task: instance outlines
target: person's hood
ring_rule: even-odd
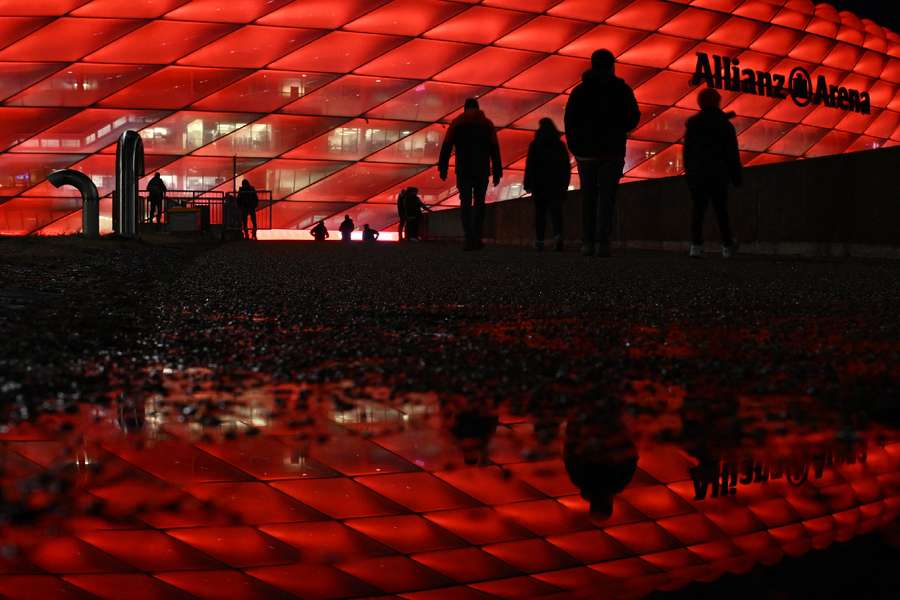
[[[484,112],[479,109],[464,111],[454,119],[454,124],[460,125],[461,124],[481,122],[490,122]]]

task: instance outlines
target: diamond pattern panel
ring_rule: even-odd
[[[850,114],[824,106],[796,107],[793,102],[725,91],[726,109],[736,111],[746,165],[763,164],[900,144],[900,62],[897,33],[825,4],[764,0],[157,0],[124,3],[113,0],[0,0],[0,234],[52,233],[77,227],[78,205],[61,206],[43,180],[50,171],[106,151],[125,128],[139,129],[151,140],[153,168],[177,164],[180,187],[197,190],[230,189],[235,173],[227,165],[236,153],[244,162],[235,174],[273,191],[275,227],[296,230],[347,212],[362,214],[370,203],[391,204],[400,188],[417,182],[431,204],[456,205],[454,185],[430,176],[444,130],[467,96],[478,96],[503,137],[528,136],[542,116],[560,121],[568,91],[577,83],[592,51],[605,46],[616,54],[618,74],[633,86],[644,111],[657,117],[632,133],[625,181],[681,174],[680,140],[683,122],[695,111],[697,89],[690,81],[698,51],[738,59],[743,68],[780,72],[799,66],[836,84],[870,93],[873,110],[871,115]],[[90,172],[108,201],[113,173],[109,162],[94,161]],[[495,202],[521,194],[520,173],[513,171],[489,199]],[[386,229],[396,221],[383,209],[369,219]],[[504,156],[508,166],[522,157]]]

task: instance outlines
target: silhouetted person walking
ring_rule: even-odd
[[[147,185],[148,201],[150,208],[148,222],[152,222],[155,216],[157,224],[160,224],[162,220],[163,207],[165,196],[167,192],[167,188],[159,173],[155,173]]]
[[[314,239],[318,242],[323,242],[330,237],[329,233],[325,225],[324,220],[317,223],[310,231],[310,233]]]
[[[502,168],[499,141],[493,124],[480,109],[476,99],[470,98],[465,101],[464,112],[453,120],[448,129],[442,145],[439,162],[439,173],[442,180],[446,180],[448,173],[450,156],[455,150],[456,158],[455,170],[461,205],[462,224],[466,240],[465,250],[477,250],[483,247],[482,232],[485,199],[489,181],[492,176],[494,186],[498,186],[502,176]]]
[[[684,149],[684,163],[687,180],[692,196],[692,215],[690,257],[701,258],[703,253],[703,223],[708,204],[712,202],[720,231],[723,257],[730,259],[737,250],[731,229],[728,211],[728,187],[730,182],[739,187],[742,182],[742,168],[735,129],[729,119],[735,115],[725,113],[720,109],[721,95],[714,89],[708,88],[701,91],[698,97],[701,112],[687,120]]]
[[[423,211],[431,210],[423,203],[418,194],[418,188],[411,187],[406,190],[404,205],[406,212],[406,218],[407,240],[414,241],[420,241],[421,237],[421,231],[423,220]]]
[[[397,211],[399,222],[398,237],[399,241],[403,241],[407,228],[407,211],[405,201],[408,192],[408,188],[404,188],[398,195],[397,200]]]
[[[341,238],[343,242],[352,242],[352,233],[355,229],[355,225],[353,221],[349,215],[345,215],[344,219],[340,225],[339,230],[341,234]]]
[[[571,179],[569,156],[567,149],[561,139],[561,134],[552,120],[548,118],[542,118],[534,138],[529,147],[524,178],[524,189],[532,194],[535,206],[535,249],[543,250],[547,216],[549,212],[554,238],[556,251],[562,251],[564,247],[562,225],[562,214],[564,198]]]
[[[583,74],[582,82],[572,92],[565,109],[565,130],[569,147],[577,162],[582,192],[583,245],[582,253],[586,255],[609,256],[611,235],[615,210],[615,196],[624,166],[627,133],[638,125],[640,114],[633,92],[625,81],[614,75],[614,55],[607,50],[598,50],[592,54],[592,68]]]
[[[375,242],[379,239],[380,235],[378,231],[371,228],[369,224],[365,224],[362,233],[362,238],[364,242]]]
[[[237,198],[237,202],[241,212],[241,226],[244,239],[257,239],[257,218],[256,213],[259,201],[257,191],[247,179],[243,179]],[[252,231],[248,224],[248,219],[252,225]]]

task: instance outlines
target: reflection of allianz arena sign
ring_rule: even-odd
[[[739,59],[715,55],[711,57],[706,53],[698,53],[694,75],[691,81],[695,85],[705,82],[708,87],[729,91],[746,93],[780,99],[791,97],[798,106],[803,107],[813,104],[865,114],[869,114],[871,109],[869,92],[829,84],[824,75],[819,75],[814,83],[809,73],[802,67],[794,67],[789,75],[772,73],[746,68],[741,68]]]

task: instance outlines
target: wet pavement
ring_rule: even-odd
[[[3,348],[0,352],[0,463],[2,470],[0,597],[119,597],[126,587],[138,597],[401,597],[405,598],[640,597],[652,593],[735,595],[751,581],[790,582],[790,564],[818,572],[835,566],[841,546],[896,558],[896,518],[900,508],[900,321],[895,314],[900,287],[896,262],[759,259],[691,261],[675,254],[635,253],[604,260],[499,247],[472,254],[441,244],[357,246],[303,243],[236,243],[218,247],[30,240],[0,243]],[[894,597],[884,581],[872,579],[862,596]],[[872,558],[842,567],[864,574],[882,559]]]

